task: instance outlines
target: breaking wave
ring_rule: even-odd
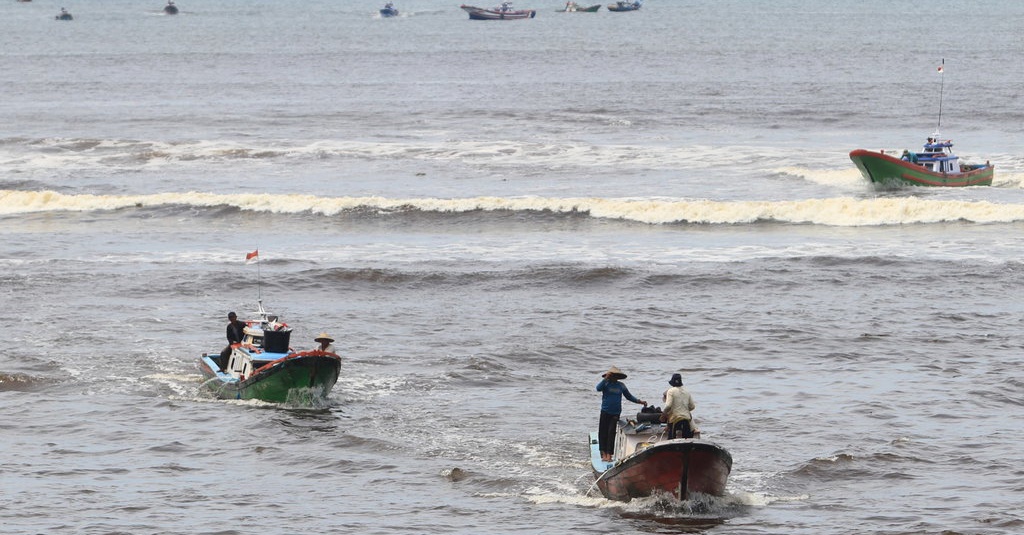
[[[986,201],[933,200],[910,197],[860,199],[849,197],[775,201],[721,201],[694,199],[503,197],[437,198],[330,197],[296,194],[221,194],[197,192],[120,195],[65,194],[53,191],[30,191],[0,190],[0,216],[52,212],[86,212],[179,206],[194,209],[231,207],[242,211],[281,214],[310,214],[328,216],[355,213],[383,216],[407,213],[457,214],[480,212],[530,214],[585,215],[595,219],[618,220],[654,225],[675,224],[737,225],[768,222],[846,227],[901,225],[948,222],[1005,223],[1024,221],[1024,205],[995,203]]]

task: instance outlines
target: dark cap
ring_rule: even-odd
[[[682,381],[681,376],[679,373],[674,373],[669,381],[670,386],[682,386]]]

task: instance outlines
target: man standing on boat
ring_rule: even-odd
[[[623,396],[632,402],[647,406],[647,402],[633,396],[625,385],[619,381],[628,377],[613,365],[606,373],[602,375],[602,380],[596,385],[596,390],[602,392],[602,401],[598,431],[599,447],[603,461],[608,462],[612,461],[617,427],[621,411],[621,400]]]
[[[228,324],[226,330],[226,337],[229,345],[222,350],[218,363],[221,369],[226,371],[232,349],[232,345],[241,343],[243,339],[244,333],[245,323],[238,320],[236,313],[232,311],[228,315]]]
[[[664,394],[665,414],[667,418],[669,439],[680,438],[693,438],[696,430],[692,424],[692,415],[690,411],[695,410],[695,404],[689,392],[684,389],[680,373],[674,373],[669,381],[670,387]]]

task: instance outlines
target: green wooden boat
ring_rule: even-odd
[[[198,359],[197,366],[206,379],[204,383],[219,399],[254,399],[271,402],[305,404],[326,398],[339,378],[341,358],[335,353],[318,350],[295,352],[288,346],[292,330],[275,316],[267,314],[260,301],[257,319],[246,322],[243,341],[232,346],[227,363],[220,362],[220,353],[205,353]]]
[[[952,152],[953,144],[951,140],[941,140],[938,131],[926,140],[922,152],[912,152],[904,149],[900,157],[895,156],[898,151],[872,151],[861,149],[850,151],[849,156],[865,178],[874,184],[890,187],[907,186],[952,187],[983,186],[991,186],[994,176],[994,167],[988,161],[980,165],[973,165],[962,162]],[[937,130],[941,127],[944,78],[940,82]],[[944,58],[937,70],[941,77],[945,71]]]
[[[907,186],[952,187],[981,186],[991,186],[994,176],[994,166],[989,163],[974,165],[963,163],[951,150],[953,144],[951,140],[940,141],[936,135],[927,139],[922,152],[911,152],[905,149],[899,157],[892,153],[859,149],[850,152],[849,156],[865,178],[875,184],[888,187]]]

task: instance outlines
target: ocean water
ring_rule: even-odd
[[[1018,68],[1024,4],[1002,0],[977,4],[939,0],[924,7],[881,2],[649,0],[638,13],[556,13],[562,2],[515,3],[539,11],[532,21],[471,22],[456,2],[398,1],[401,17],[380,19],[376,2],[179,1],[180,15],[164,16],[160,0],[95,0],[72,5],[35,0],[0,3],[0,323],[5,326],[0,352],[0,532],[78,534],[417,533],[1014,534],[1024,530],[1021,410],[1024,399],[1020,288],[1024,280],[1024,93]],[[598,376],[612,364],[625,370],[631,391],[655,404],[676,371],[696,398],[698,426],[735,458],[726,496],[679,503],[657,497],[624,503],[605,500],[592,487],[586,436],[598,422]],[[220,350],[227,310],[249,315],[259,300],[293,326],[298,348],[326,329],[344,357],[341,381],[325,401],[283,406],[211,399],[194,364],[200,353]],[[877,190],[861,178],[846,154],[854,148],[916,148],[935,131],[954,140],[960,157],[997,166],[992,188]],[[262,262],[245,265],[245,254],[257,248]],[[75,21],[53,20],[67,6]]]

